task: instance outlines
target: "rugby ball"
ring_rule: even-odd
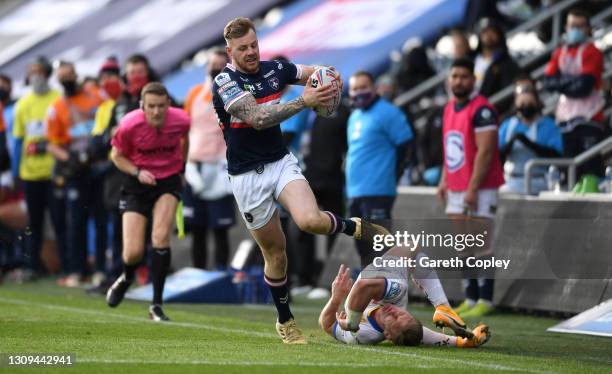
[[[311,78],[311,87],[316,88],[330,84],[334,85],[335,91],[335,95],[332,104],[328,106],[322,107],[315,107],[314,109],[319,116],[328,117],[332,116],[335,112],[340,104],[341,98],[341,94],[339,82],[337,81],[338,75],[335,71],[325,67],[323,67],[314,71],[310,78]]]

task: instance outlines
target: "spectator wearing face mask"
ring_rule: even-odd
[[[602,52],[588,39],[592,33],[588,13],[584,10],[577,8],[569,11],[567,16],[565,42],[555,50],[546,68],[543,83],[545,89],[560,94],[556,107],[555,118],[563,137],[564,157],[575,157],[604,139],[608,130],[604,125],[604,118],[603,109],[605,105],[602,89],[602,76],[604,68],[604,60]],[[579,179],[575,190],[581,190],[585,179],[603,177],[605,165],[603,158],[599,155],[578,166],[576,172]]]
[[[61,285],[77,287],[88,273],[86,266],[86,261],[88,242],[88,234],[87,225],[90,209],[93,204],[91,191],[92,187],[89,146],[96,113],[102,99],[97,90],[93,88],[85,89],[79,84],[77,74],[74,65],[69,62],[60,62],[57,72],[57,77],[64,90],[63,95],[55,100],[49,109],[46,118],[46,134],[48,143],[47,148],[57,162],[55,170],[56,176],[56,183],[65,186],[66,198],[66,229],[68,269],[63,269],[68,272],[68,276],[60,280]],[[106,229],[106,222],[96,221],[96,232]]]
[[[60,98],[60,92],[49,87],[48,80],[52,73],[52,67],[49,61],[44,57],[40,56],[28,65],[26,83],[30,86],[31,90],[15,103],[15,112],[13,130],[15,141],[12,160],[14,164],[15,176],[21,179],[24,191],[28,217],[28,225],[32,233],[27,238],[25,245],[27,262],[24,278],[28,280],[36,277],[41,272],[40,259],[40,253],[43,240],[43,227],[45,212],[49,212],[55,231],[57,243],[65,265],[65,221],[62,215],[60,206],[63,202],[62,190],[54,188],[51,182],[52,172],[54,161],[53,156],[48,152],[45,125],[45,116],[50,106]]]
[[[601,90],[604,61],[602,52],[589,39],[591,32],[590,21],[587,13],[580,9],[573,9],[568,13],[566,25],[565,43],[555,50],[545,70],[544,88],[550,91],[557,92],[561,95],[558,102],[556,112],[556,121],[560,124],[579,118],[588,121],[603,122],[604,118],[602,110],[605,103]]]
[[[111,129],[115,128],[126,113],[139,108],[140,97],[140,93],[142,89],[147,83],[160,80],[158,75],[151,66],[147,57],[141,54],[134,54],[127,59],[124,70],[125,88],[117,99],[110,118],[109,127]]]
[[[400,109],[376,94],[374,77],[368,72],[360,71],[351,76],[349,83],[349,94],[354,109],[349,117],[347,132],[348,149],[346,165],[346,179],[349,215],[363,218],[367,220],[387,220],[391,218],[391,212],[397,192],[396,187],[405,165],[406,156],[413,138],[413,133],[405,115]],[[363,267],[371,263],[372,249],[368,243],[356,242]]]
[[[500,192],[509,192],[522,194],[526,193],[524,181],[525,164],[532,158],[547,158],[560,157],[563,152],[563,147],[561,133],[554,120],[548,116],[541,115],[542,105],[533,84],[523,83],[518,83],[515,88],[515,100],[516,114],[504,121],[501,126],[499,136],[499,143],[500,153],[504,167],[505,184],[500,188]],[[536,194],[547,189],[545,177],[546,167],[538,167],[532,174],[531,191]]]

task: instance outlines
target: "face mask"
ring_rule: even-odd
[[[9,100],[10,94],[10,92],[4,88],[0,88],[0,102],[6,102],[8,98]]]
[[[140,92],[143,87],[148,83],[148,77],[145,75],[136,75],[138,76],[133,76],[128,82],[128,87],[127,89],[129,93],[133,96],[137,96]]]
[[[534,118],[538,113],[539,112],[539,108],[537,106],[533,105],[529,105],[517,108],[517,110],[524,118],[529,120],[530,119]]]
[[[374,100],[375,96],[374,92],[369,90],[363,90],[350,95],[351,103],[354,108],[362,109],[368,107],[373,100]]]
[[[36,74],[31,76],[30,75],[29,80],[31,85],[34,92],[38,94],[43,94],[49,91],[49,88],[48,83],[46,77]]]
[[[566,40],[568,44],[573,45],[582,43],[586,38],[586,35],[581,28],[571,28],[567,34],[566,36]]]
[[[215,69],[210,71],[210,75],[211,79],[214,79],[217,75],[221,73],[222,70],[220,69]]]
[[[106,80],[102,85],[103,90],[106,92],[109,97],[115,100],[121,95],[121,91],[122,91],[120,82],[117,80],[112,79],[114,80]]]
[[[77,94],[77,84],[76,80],[63,80],[65,81],[60,81],[60,84],[63,86],[64,90],[64,94],[69,97]]]

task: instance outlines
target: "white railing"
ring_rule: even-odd
[[[525,166],[525,190],[528,195],[530,195],[532,191],[531,189],[532,171],[536,166],[556,166],[567,167],[568,171],[568,190],[572,190],[576,183],[576,173],[577,167],[596,156],[612,150],[612,135],[596,145],[573,158],[535,158],[528,161]]]

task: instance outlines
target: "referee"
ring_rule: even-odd
[[[146,84],[141,93],[141,108],[128,113],[121,121],[117,131],[112,140],[111,158],[118,169],[130,176],[124,183],[121,190],[120,209],[122,213],[124,271],[107,292],[107,302],[110,307],[116,307],[121,301],[134,279],[136,267],[144,255],[145,245],[145,236],[148,220],[152,218],[152,235],[151,239],[153,248],[152,266],[153,299],[149,311],[150,318],[155,321],[169,321],[161,307],[164,284],[170,263],[170,238],[174,218],[182,187],[181,175],[188,146],[187,136],[190,126],[189,116],[181,109],[170,107],[170,99],[167,90],[161,83],[154,82]]]

